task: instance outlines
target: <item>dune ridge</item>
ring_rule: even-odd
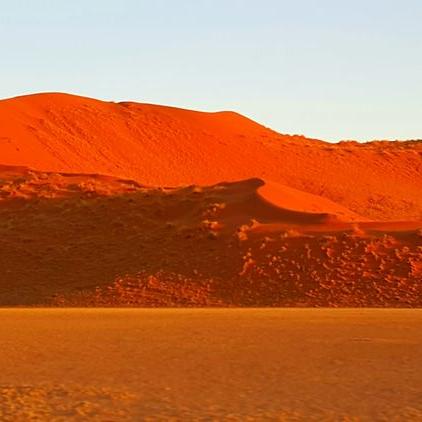
[[[258,178],[327,199],[367,219],[380,220],[419,220],[422,214],[422,146],[419,141],[387,144],[380,142],[361,144],[347,142],[332,144],[299,136],[282,135],[234,112],[207,113],[162,106],[129,102],[113,103],[59,93],[47,93],[18,97],[0,101],[0,164],[31,167],[36,170],[75,173],[95,173],[130,179],[142,184],[153,186],[210,185],[225,181],[234,181]]]
[[[422,145],[419,141],[362,144],[347,142],[332,144],[299,136],[282,135],[232,111],[209,113],[133,102],[113,103],[65,94],[48,93],[0,100],[0,306],[333,306],[422,307]]]
[[[0,169],[0,305],[121,306],[422,306],[422,224],[418,222],[387,223],[365,219],[329,201],[282,186],[255,178],[207,186],[149,187],[134,181],[108,176],[36,171],[28,168],[2,165]]]

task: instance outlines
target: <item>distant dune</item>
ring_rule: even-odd
[[[420,142],[358,144],[353,142],[331,144],[298,136],[281,135],[233,112],[206,113],[154,105],[130,103],[111,103],[63,94],[41,94],[0,101],[0,305],[119,306],[383,306],[422,307],[422,146]]]
[[[40,171],[105,174],[135,180],[139,183],[152,186],[205,185],[256,178],[262,179],[327,199],[365,218],[380,220],[419,220],[422,214],[422,146],[420,142],[358,144],[353,142],[332,144],[297,136],[281,135],[234,112],[205,113],[155,105],[131,103],[111,103],[65,94],[52,93],[19,97],[0,101],[0,164],[27,166]]]

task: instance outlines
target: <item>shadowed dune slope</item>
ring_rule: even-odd
[[[188,186],[172,188],[148,187],[133,181],[110,176],[40,172],[21,167],[0,166],[0,305],[42,305],[55,304],[85,306],[422,306],[422,240],[421,223],[393,223],[370,221],[328,200],[256,178],[207,186]]]
[[[271,181],[282,186],[284,201],[293,201],[294,208],[298,206],[306,209],[312,201],[317,212],[333,202],[346,213],[353,213],[369,219],[384,220],[418,220],[422,213],[422,146],[419,142],[358,144],[354,143],[331,144],[298,136],[281,135],[233,112],[205,113],[155,105],[131,103],[111,103],[71,95],[50,93],[26,96],[0,101],[0,164],[26,166],[43,171],[104,174],[135,180],[142,184],[153,186],[208,185],[229,181],[258,178]],[[327,199],[316,201],[314,197],[306,197],[303,192]],[[260,193],[265,196],[271,187],[267,185]]]

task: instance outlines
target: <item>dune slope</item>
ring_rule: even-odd
[[[422,306],[422,143],[416,141],[331,144],[298,136],[281,135],[234,112],[207,113],[146,104],[106,102],[64,94],[39,94],[0,101],[0,301],[1,305],[137,306]]]
[[[154,105],[131,103],[112,103],[64,94],[39,94],[0,101],[0,164],[27,166],[42,171],[106,174],[135,180],[139,183],[153,186],[208,185],[222,182],[260,178],[327,199],[365,218],[381,220],[418,220],[422,214],[422,146],[419,142],[358,144],[354,143],[331,144],[296,136],[281,135],[233,112],[207,113]]]
[[[256,178],[201,187],[193,186],[170,188],[148,187],[133,181],[107,176],[40,172],[21,167],[0,166],[0,305],[157,306],[422,306],[422,223],[390,223],[370,221],[330,201]]]

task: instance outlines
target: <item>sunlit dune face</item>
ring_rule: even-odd
[[[331,144],[295,136],[281,135],[233,112],[206,113],[148,104],[106,102],[63,94],[42,94],[0,101],[0,273],[0,305],[118,306],[422,306],[422,222],[421,144],[417,142],[356,144],[352,143]]]
[[[43,171],[53,171],[104,174],[132,179],[142,184],[153,186],[204,185],[254,178],[259,178],[326,199],[364,218],[380,220],[417,220],[422,213],[422,184],[420,173],[422,147],[420,143],[365,144],[343,143],[335,145],[304,138],[279,134],[233,112],[205,113],[154,105],[131,103],[109,103],[91,99],[63,94],[40,94],[0,101],[0,164],[22,165]],[[321,207],[315,202],[316,209]]]

